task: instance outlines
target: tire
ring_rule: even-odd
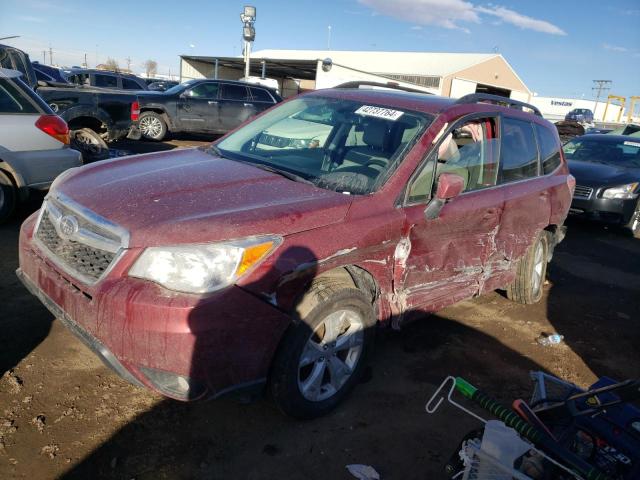
[[[272,368],[270,381],[271,393],[276,405],[286,414],[299,419],[309,419],[324,415],[337,406],[359,382],[373,347],[375,335],[375,314],[369,298],[360,290],[328,278],[320,278],[313,282],[309,291],[299,306],[300,318],[291,327],[281,343]]]
[[[18,197],[16,188],[8,174],[0,170],[0,225],[10,218],[14,212],[17,204],[17,199]]]
[[[81,152],[84,164],[91,162],[109,158],[109,149],[106,143],[98,133],[88,128],[83,128],[70,131],[71,143],[72,148]]]
[[[625,226],[632,234],[635,238],[640,239],[640,201],[639,199],[636,208],[629,221]]]
[[[541,232],[534,243],[530,246],[525,255],[519,260],[516,272],[516,277],[512,284],[508,286],[506,292],[509,299],[515,302],[523,304],[533,304],[539,302],[543,294],[543,287],[546,276],[547,262],[549,255],[549,238],[546,232]]]
[[[146,111],[141,114],[139,122],[139,127],[143,138],[154,141],[162,141],[166,135],[167,131],[167,125],[161,114],[151,111]]]

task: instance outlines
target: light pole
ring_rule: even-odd
[[[254,23],[256,19],[256,8],[253,6],[244,6],[244,10],[240,17],[243,24],[244,53],[245,65],[245,80],[250,76],[250,61],[251,47],[252,43],[255,39],[255,32]]]

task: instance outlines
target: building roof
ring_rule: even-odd
[[[496,57],[500,57],[507,63],[500,54],[464,53],[405,52],[373,51],[306,50],[284,50],[269,49],[252,52],[251,58],[298,60],[310,61],[327,58],[331,58],[334,63],[347,65],[354,68],[372,72],[403,74],[414,74],[419,71],[421,75],[436,76],[446,76],[468,68]]]

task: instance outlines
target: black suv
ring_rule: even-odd
[[[81,69],[70,69],[63,72],[70,83],[77,85],[86,85],[95,87],[119,89],[130,90],[148,90],[147,83],[142,79],[134,75],[101,70]]]
[[[159,141],[166,136],[167,132],[182,132],[223,134],[235,128],[248,119],[283,100],[274,90],[263,86],[228,80],[214,80],[204,79],[187,81],[162,92],[144,92],[139,95],[141,109],[140,126],[143,138]]]

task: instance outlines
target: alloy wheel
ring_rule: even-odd
[[[299,362],[298,373],[298,386],[302,395],[308,400],[318,402],[328,399],[337,393],[344,385],[354,372],[362,355],[364,340],[364,323],[359,314],[352,310],[343,309],[329,314],[318,326],[310,336],[304,348]]]
[[[545,259],[544,258],[544,250],[542,242],[537,242],[534,257],[533,276],[532,280],[533,282],[533,292],[538,293],[541,287],[543,282],[544,266]]]
[[[146,116],[140,120],[140,129],[143,135],[150,138],[158,138],[162,131],[162,125],[159,119],[153,116]]]

